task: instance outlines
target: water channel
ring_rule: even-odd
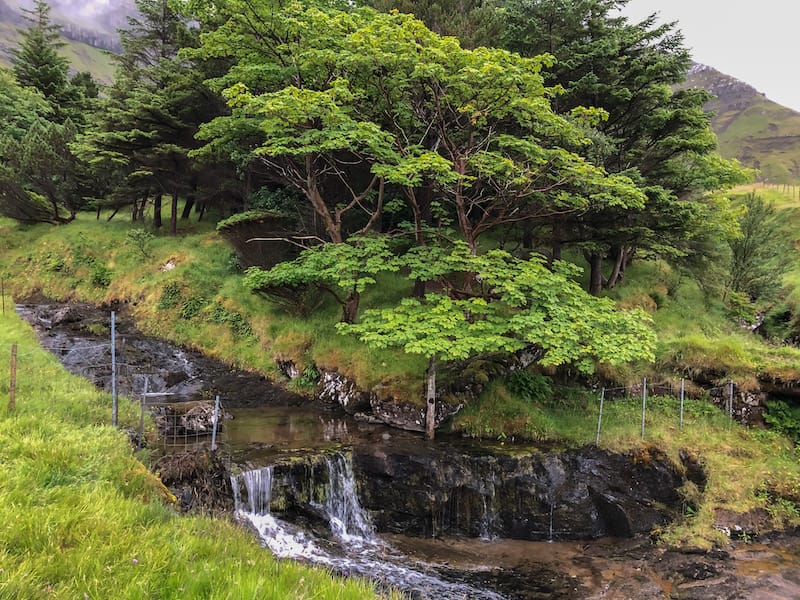
[[[169,366],[153,379],[200,395],[227,382],[233,398],[218,441],[231,466],[229,476],[236,517],[251,529],[265,547],[278,556],[324,566],[342,575],[372,578],[378,587],[393,587],[416,599],[513,599],[800,598],[800,538],[792,532],[749,544],[737,543],[710,553],[672,551],[652,543],[645,534],[627,538],[597,537],[620,519],[601,514],[616,492],[581,484],[602,469],[617,470],[615,458],[590,449],[568,456],[548,448],[514,447],[512,456],[496,448],[446,436],[430,444],[418,434],[366,423],[303,401],[254,374],[236,373],[193,352],[141,336],[128,324],[120,328],[128,338],[127,364],[146,357],[148,373],[154,373],[153,362]],[[69,369],[91,375],[99,386],[108,384],[97,365],[106,359],[72,350],[96,347],[98,339],[79,323],[96,319],[85,309],[61,325],[48,312],[32,306],[19,311],[35,325],[45,347],[55,347]],[[597,496],[595,504],[582,504],[588,491]],[[531,487],[523,497],[518,487]],[[540,479],[545,487],[533,489]]]

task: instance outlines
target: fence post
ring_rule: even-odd
[[[645,376],[643,379],[642,406],[642,415],[641,434],[641,438],[644,439],[645,431],[646,410],[647,390],[647,380]]]
[[[601,391],[600,404],[599,411],[597,428],[596,437],[596,446],[599,445],[600,434],[601,430],[601,425],[603,412],[603,408],[605,392],[605,387],[603,387]]]
[[[680,431],[682,431],[684,419],[684,411],[685,389],[685,382],[684,378],[681,378],[680,395],[680,422],[679,427]]]
[[[729,393],[728,404],[729,418],[732,422],[733,418],[733,408],[734,386],[733,381],[729,378]]]
[[[17,344],[13,343],[11,350],[10,377],[9,396],[8,411],[15,411],[16,401],[16,383],[17,361]]]
[[[216,394],[215,401],[213,420],[212,439],[211,450],[214,451],[217,449],[216,441],[217,433],[219,412],[220,402],[220,396]]]
[[[144,445],[143,435],[144,425],[144,420],[146,399],[148,394],[149,378],[145,376],[144,389],[141,399],[141,410],[140,414],[139,435],[139,446],[141,449]]]
[[[115,320],[115,311],[111,311],[111,366],[112,372],[111,376],[112,398],[112,426],[116,427],[118,424],[118,404],[117,381],[116,348],[115,339],[116,335]]]

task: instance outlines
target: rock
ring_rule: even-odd
[[[323,370],[321,374],[320,386],[317,397],[325,406],[341,406],[347,413],[352,414],[370,409],[372,394],[360,390],[355,383],[336,371]]]
[[[650,531],[654,526],[668,523],[681,506],[677,490],[684,482],[679,468],[662,455],[656,455],[647,463],[632,455],[613,454],[593,448],[517,456],[460,454],[448,449],[418,442],[404,445],[360,447],[354,450],[353,463],[364,507],[371,511],[378,530],[420,536],[458,535],[506,537],[533,540],[594,538],[606,535],[629,536]]]

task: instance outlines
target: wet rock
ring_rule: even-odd
[[[340,406],[350,415],[370,409],[371,394],[360,390],[353,381],[335,371],[322,370],[320,384],[317,397],[325,406]]]
[[[678,573],[687,580],[696,581],[709,579],[720,574],[720,569],[712,564],[704,562],[692,562],[684,565],[678,569]]]
[[[459,535],[537,540],[591,538],[607,535],[632,536],[669,522],[681,504],[676,489],[684,482],[677,466],[663,456],[656,456],[645,464],[631,455],[612,454],[593,448],[517,456],[464,454],[419,443],[414,445],[360,447],[354,450],[353,463],[364,507],[371,511],[378,530],[420,536]]]
[[[410,431],[425,432],[426,407],[409,402],[404,402],[394,398],[380,398],[373,394],[370,398],[370,406],[372,413],[378,421],[387,425]],[[457,413],[463,405],[454,405],[441,401],[437,401],[436,408],[435,426],[439,427],[443,422]]]

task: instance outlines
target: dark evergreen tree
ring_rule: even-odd
[[[77,89],[71,86],[68,76],[69,66],[68,61],[57,52],[65,45],[60,34],[61,27],[51,22],[49,4],[43,0],[35,0],[33,9],[22,9],[30,27],[19,31],[21,36],[18,47],[11,49],[13,69],[16,78],[21,86],[37,88],[52,105],[54,120],[62,123],[68,118],[75,120],[74,108],[80,97]]]

